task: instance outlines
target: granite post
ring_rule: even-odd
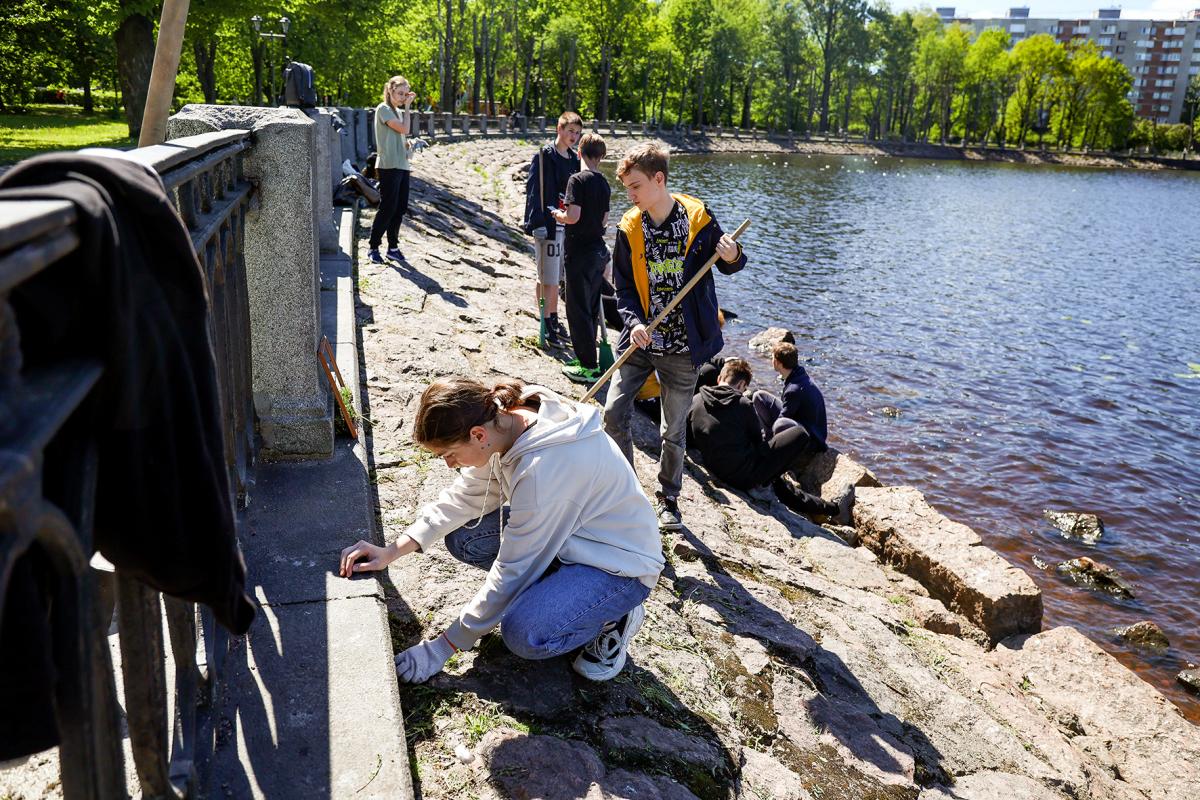
[[[356,116],[352,107],[337,107],[344,124],[340,138],[341,149],[339,163],[339,176],[340,174],[340,163],[349,159],[353,164],[358,160],[355,150],[356,132]]]
[[[340,111],[332,106],[321,109],[329,115],[328,138],[329,163],[330,199],[332,204],[332,193],[336,190],[341,178],[341,132],[335,124],[340,122],[341,118]]]
[[[254,143],[244,156],[244,175],[258,186],[258,207],[246,216],[245,257],[250,317],[254,401],[266,458],[311,458],[331,455],[333,446],[333,421],[331,395],[315,354],[321,331],[318,266],[318,242],[314,183],[325,184],[324,176],[317,180],[316,153],[317,124],[298,109],[203,105],[187,105],[169,120],[167,139],[227,129],[251,129]]]
[[[314,140],[314,205],[315,223],[318,234],[320,251],[326,253],[336,252],[338,248],[338,239],[332,216],[331,151],[333,133],[332,118],[327,110],[314,108],[304,112],[315,123]]]
[[[369,153],[368,130],[371,122],[368,116],[366,109],[354,109],[355,121],[355,161],[359,164],[364,163],[366,158]]]

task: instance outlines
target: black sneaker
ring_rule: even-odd
[[[681,517],[676,498],[665,496],[661,493],[656,493],[656,499],[655,510],[658,520],[660,530],[672,531],[682,529]]]
[[[373,248],[368,251],[368,260],[372,263],[381,265],[385,263],[384,259],[377,248]]]
[[[569,338],[569,334],[567,330],[560,321],[557,314],[552,314],[547,319],[547,328],[554,331],[556,339],[566,342]]]
[[[386,252],[387,259],[398,262],[402,262],[404,258],[399,248],[389,248]]]

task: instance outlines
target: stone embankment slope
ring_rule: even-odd
[[[871,474],[846,459],[829,458],[806,478],[832,497],[857,482],[856,529],[825,529],[795,516],[776,502],[755,499],[720,485],[689,462],[681,500],[686,528],[662,541],[668,560],[625,671],[610,683],[592,684],[572,673],[568,659],[521,662],[492,634],[426,685],[400,687],[417,795],[426,798],[937,798],[1066,798],[1186,800],[1200,787],[1200,734],[1164,698],[1072,628],[1009,636],[1040,624],[1041,599],[1030,579],[985,548],[974,533],[944,519],[913,490],[871,487]],[[403,266],[367,263],[363,229],[358,261],[358,306],[373,473],[383,538],[393,540],[452,476],[442,463],[412,445],[411,424],[420,392],[434,376],[461,371],[485,381],[516,377],[578,398],[583,393],[560,374],[558,358],[537,350],[530,249],[514,224],[522,205],[519,167],[534,151],[533,143],[485,140],[426,149],[415,159],[411,216],[402,229]],[[474,592],[483,576],[438,548],[399,560],[383,575],[397,651],[444,629]],[[656,431],[638,419],[636,468],[648,492],[653,489]]]

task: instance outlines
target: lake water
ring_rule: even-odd
[[[741,317],[727,327],[727,353],[747,353],[747,338],[770,324],[792,328],[808,370],[826,395],[833,443],[869,465],[886,484],[914,484],[943,514],[974,527],[988,544],[1030,574],[1045,593],[1045,627],[1073,624],[1169,696],[1194,721],[1200,722],[1200,702],[1175,683],[1174,676],[1188,661],[1200,662],[1200,374],[1188,366],[1200,361],[1200,174],[1029,167],[887,158],[723,155],[673,158],[670,185],[706,199],[727,231],[749,216],[753,223],[743,239],[751,265],[733,279],[718,275],[718,297]],[[1111,565],[1136,586],[1136,600],[1122,601],[1077,586],[1035,563],[1055,564],[1084,554]],[[1041,519],[1046,508],[1096,512],[1108,529],[1095,547],[1064,539]],[[1145,619],[1159,623],[1173,644],[1165,656],[1138,652],[1115,638],[1111,629]],[[767,359],[754,358],[757,382],[768,386],[773,376]],[[629,203],[614,183],[614,220]]]

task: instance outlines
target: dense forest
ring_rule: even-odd
[[[930,11],[899,11],[863,0],[517,0],[316,0],[252,3],[237,0],[192,0],[177,88],[177,102],[268,104],[279,94],[284,57],[313,65],[319,94],[332,105],[374,105],[388,76],[404,74],[418,94],[418,108],[472,113],[550,115],[571,107],[587,117],[761,127],[929,141],[1012,143],[1036,142],[1100,148],[1153,144],[1160,149],[1181,149],[1191,143],[1190,125],[1156,126],[1135,119],[1127,95],[1133,79],[1121,63],[1101,57],[1094,45],[1065,46],[1042,34],[1011,46],[1006,32],[945,25]],[[137,130],[152,58],[159,5],[145,0],[8,0],[0,16],[0,108],[16,111],[31,102],[70,101],[90,112],[124,113],[133,132]],[[1200,103],[1200,81],[1192,83],[1189,120]],[[259,35],[282,32],[280,18],[288,18],[286,40]]]

